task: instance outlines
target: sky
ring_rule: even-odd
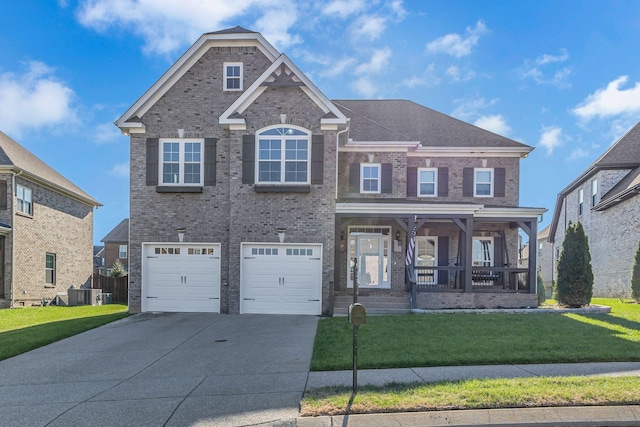
[[[112,124],[204,33],[239,26],[258,32],[294,62],[330,99],[407,99],[536,148],[521,164],[520,206],[548,208],[539,228],[550,223],[557,194],[640,120],[640,2],[619,0],[320,0],[316,1],[274,0],[4,0],[0,20],[0,129],[103,204],[94,214],[94,244],[98,242],[129,213],[129,140]]]

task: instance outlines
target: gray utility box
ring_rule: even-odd
[[[112,293],[103,293],[101,294],[102,298],[102,304],[112,304]]]
[[[68,300],[69,306],[86,305],[92,305],[94,306],[102,304],[102,289],[68,289]]]

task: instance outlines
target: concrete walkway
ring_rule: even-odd
[[[298,427],[374,426],[479,426],[640,426],[640,406],[606,406],[600,407],[526,408],[441,411],[404,413],[314,417],[299,417],[297,423]],[[367,370],[358,370],[358,386],[370,385],[381,386],[391,382],[402,383],[422,383],[480,378],[510,378],[548,376],[640,376],[640,362],[621,362],[615,363],[538,364],[522,365],[463,366],[395,369]],[[352,371],[330,371],[328,372],[310,372],[306,390],[329,386],[352,386]]]
[[[0,362],[0,427],[23,426],[230,426],[263,425],[294,426],[307,379],[318,318],[310,316],[236,315],[175,313],[159,314],[146,313],[130,317]]]

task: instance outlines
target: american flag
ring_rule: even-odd
[[[416,235],[417,224],[417,220],[414,221],[414,226],[407,246],[406,259],[406,266],[413,266],[414,262],[415,239]]]

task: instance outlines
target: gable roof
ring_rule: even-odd
[[[4,133],[0,131],[0,171],[19,174],[30,180],[48,187],[74,199],[94,207],[102,206],[99,202],[23,147]]]
[[[593,208],[597,210],[604,210],[636,194],[640,191],[640,149],[640,122],[638,122],[580,174],[559,193],[557,199],[548,240],[553,242],[557,228],[563,200],[567,195],[580,186],[601,170],[610,169],[635,169],[630,172],[609,191],[601,197],[600,203]]]
[[[105,243],[118,242],[129,242],[129,218],[124,219],[105,236],[101,241]]]
[[[408,142],[415,141],[420,142],[423,148],[434,147],[448,148],[453,147],[487,148],[487,147],[516,150],[526,153],[533,151],[532,147],[488,131],[408,100],[395,99],[397,100],[333,100],[334,104],[350,119],[349,137],[356,141],[404,141]]]

